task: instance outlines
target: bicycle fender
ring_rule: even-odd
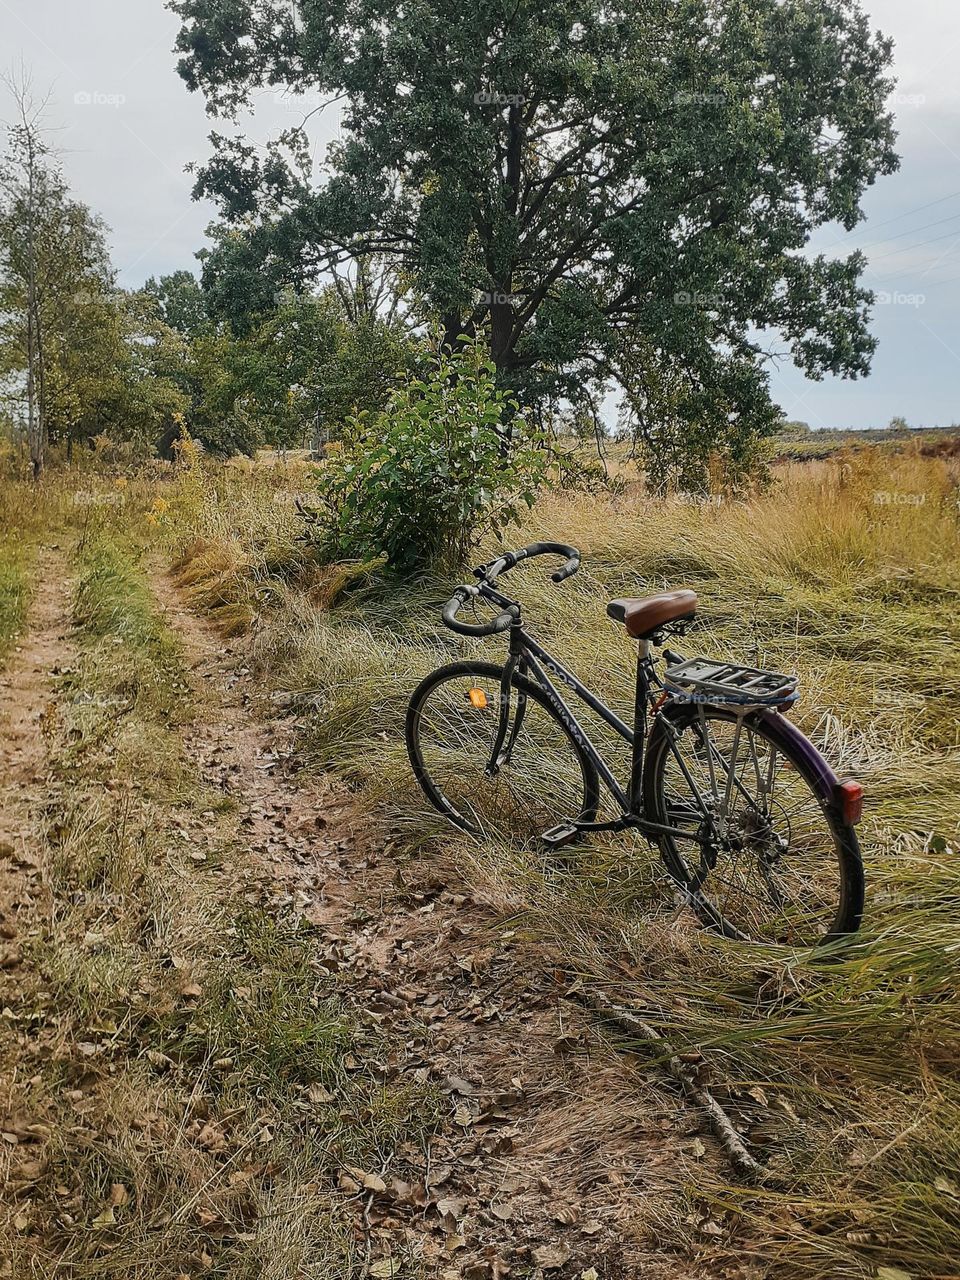
[[[775,710],[765,709],[748,714],[747,719],[761,726],[775,745],[799,758],[804,772],[823,807],[829,811],[843,813],[843,799],[839,789],[844,785],[819,750],[794,723]],[[658,718],[662,720],[668,732],[673,728],[671,720],[690,714],[689,704],[668,702],[661,710]]]

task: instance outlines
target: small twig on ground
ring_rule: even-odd
[[[687,1099],[702,1109],[713,1132],[733,1166],[742,1174],[758,1179],[768,1178],[768,1174],[764,1167],[750,1152],[728,1116],[707,1087],[697,1082],[693,1074],[677,1056],[671,1052],[669,1044],[656,1029],[625,1008],[605,1001],[594,993],[578,990],[569,994],[628,1032],[658,1045],[670,1055],[665,1060],[669,1073],[680,1085]]]
[[[361,1271],[362,1280],[369,1276],[372,1262],[372,1228],[369,1214],[374,1200],[374,1194],[372,1191],[367,1198],[363,1210],[364,1236],[364,1260]]]

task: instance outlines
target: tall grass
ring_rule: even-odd
[[[28,598],[28,588],[24,549],[15,545],[0,543],[0,661],[1,663],[18,637],[24,621]]]
[[[410,777],[401,736],[405,705],[415,681],[438,664],[465,654],[496,658],[503,644],[463,641],[442,629],[438,613],[454,582],[360,583],[333,609],[318,607],[297,535],[293,493],[304,484],[301,472],[217,476],[190,532],[206,556],[230,566],[218,588],[252,605],[260,666],[301,722],[307,758],[362,782],[383,815],[406,831],[411,849],[428,846],[564,954],[584,980],[634,1004],[680,1048],[703,1051],[732,1112],[769,1161],[780,1182],[763,1193],[705,1182],[692,1194],[693,1211],[718,1215],[726,1234],[712,1254],[753,1259],[778,1278],[863,1277],[886,1265],[915,1276],[943,1274],[945,1258],[960,1256],[960,1198],[945,1168],[956,1159],[960,1033],[960,865],[960,524],[958,463],[907,449],[899,456],[880,450],[780,468],[771,491],[745,504],[649,500],[635,485],[616,497],[548,494],[512,540],[517,546],[541,537],[572,542],[584,551],[584,570],[560,588],[547,582],[542,562],[519,567],[508,580],[534,632],[612,703],[630,707],[633,651],[624,632],[604,616],[607,599],[684,585],[700,592],[700,625],[681,647],[799,672],[803,697],[793,716],[839,769],[864,781],[868,800],[861,835],[869,877],[868,913],[861,941],[832,965],[733,946],[693,930],[676,907],[655,856],[643,844],[600,840],[558,866],[545,866],[528,851],[455,839],[428,810]],[[202,602],[205,574],[188,547],[180,561]]]

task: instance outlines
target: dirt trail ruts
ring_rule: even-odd
[[[376,1024],[389,1049],[386,1061],[372,1065],[387,1079],[434,1083],[448,1096],[449,1119],[420,1162],[387,1171],[401,1189],[383,1212],[356,1196],[366,1231],[403,1232],[414,1240],[429,1275],[485,1280],[514,1276],[578,1277],[592,1267],[603,1280],[703,1277],[706,1272],[659,1248],[651,1211],[654,1202],[677,1189],[697,1120],[677,1097],[650,1084],[645,1089],[561,995],[552,959],[545,950],[517,937],[505,920],[450,869],[396,851],[335,777],[298,772],[292,727],[257,715],[265,700],[249,668],[245,641],[225,642],[188,609],[169,580],[158,573],[153,582],[169,624],[181,639],[193,682],[206,688],[203,720],[185,731],[185,747],[206,783],[227,792],[241,805],[241,828],[264,872],[262,880],[270,908],[292,907],[319,928],[322,962],[334,973],[358,1023]],[[460,1237],[457,1222],[469,1213],[472,1230]]]
[[[16,984],[20,960],[19,939],[31,928],[43,906],[44,894],[37,827],[45,797],[47,758],[45,728],[52,723],[56,674],[69,660],[69,586],[58,546],[41,549],[34,570],[36,584],[24,631],[0,675],[0,778],[3,782],[0,803],[0,962],[5,988]]]

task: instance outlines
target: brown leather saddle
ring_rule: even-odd
[[[697,609],[698,599],[696,593],[688,589],[680,589],[643,598],[627,598],[612,600],[607,607],[608,615],[625,626],[630,636],[639,639],[647,639],[668,623],[692,619]]]

